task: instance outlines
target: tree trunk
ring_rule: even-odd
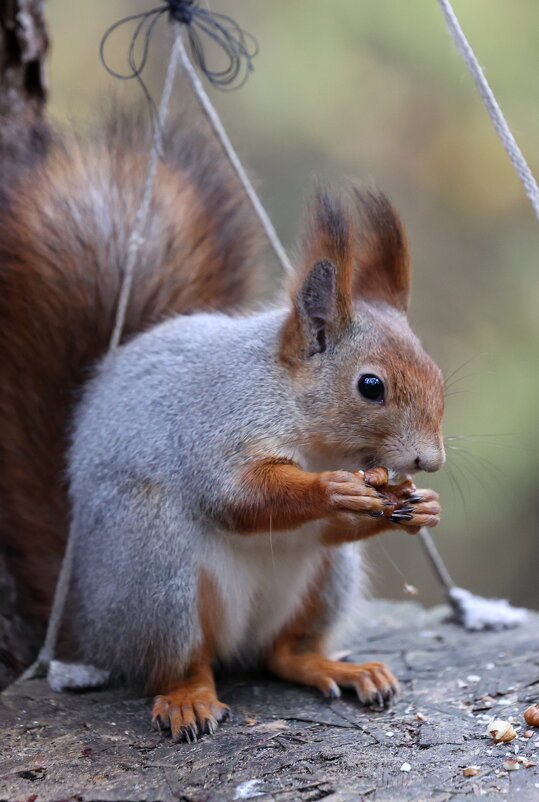
[[[27,142],[29,137],[35,140],[38,151],[42,151],[44,139],[43,118],[47,95],[47,85],[45,64],[48,45],[48,39],[43,10],[44,0],[0,0],[0,151],[3,156]]]
[[[45,63],[48,46],[48,39],[43,10],[44,0],[0,0],[0,158],[4,181],[9,181],[9,171],[13,158],[22,148],[37,158],[43,155],[47,141],[47,135],[44,117],[47,94]],[[32,658],[39,646],[42,635],[39,628],[24,619],[17,611],[17,599],[23,593],[8,570],[0,553],[0,688],[8,684]]]

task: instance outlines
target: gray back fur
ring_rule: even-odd
[[[87,387],[76,416],[70,462],[73,537],[75,541],[75,568],[72,593],[81,656],[119,675],[127,673],[131,682],[142,683],[155,660],[175,658],[179,668],[200,639],[196,602],[197,558],[207,538],[231,536],[216,526],[216,518],[234,492],[233,473],[250,458],[245,453],[245,443],[267,445],[270,431],[273,454],[280,439],[284,456],[295,452],[285,444],[295,436],[291,424],[297,421],[292,392],[287,392],[286,373],[275,361],[279,328],[285,312],[273,312],[242,319],[218,314],[179,317],[154,328],[106,358]]]

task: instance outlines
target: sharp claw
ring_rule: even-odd
[[[216,732],[218,725],[216,719],[212,717],[213,718],[208,718],[204,719],[200,727],[201,731],[206,733],[212,735]]]
[[[184,740],[188,743],[195,743],[198,738],[198,734],[196,726],[194,724],[190,724],[181,728],[181,734]]]
[[[331,679],[331,683],[326,690],[324,696],[329,700],[335,700],[341,696],[341,692],[339,686]]]
[[[382,708],[384,707],[384,700],[381,693],[377,690],[373,697],[373,699],[372,704],[377,707]]]
[[[408,514],[393,513],[393,515],[389,517],[389,519],[387,520],[397,523],[399,523],[403,521],[408,521],[412,520],[413,516],[414,515]]]
[[[407,514],[412,514],[415,512],[414,507],[401,507],[395,512]]]
[[[152,722],[156,729],[160,732],[163,730],[168,732],[171,728],[170,721],[168,722],[164,721],[160,715],[158,714]]]
[[[370,516],[374,518],[378,518],[384,515],[384,511],[383,510],[381,511],[371,511],[369,514]]]
[[[231,716],[231,712],[229,707],[224,707],[215,717],[218,722],[222,722],[227,720]]]
[[[423,501],[423,497],[416,495],[414,495],[405,500],[407,501],[405,502],[414,504]]]

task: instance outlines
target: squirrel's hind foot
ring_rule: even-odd
[[[214,734],[220,722],[224,721],[230,714],[230,709],[218,700],[215,694],[209,694],[202,691],[193,695],[185,689],[180,687],[166,694],[155,697],[152,713],[152,725],[159,730],[169,730],[175,742],[184,741],[191,743],[196,742],[199,736],[206,734]]]
[[[158,695],[154,699],[152,714],[152,725],[159,730],[169,730],[174,742],[184,741],[191,743],[196,742],[199,736],[206,734],[214,734],[220,722],[224,721],[230,715],[230,708],[218,700],[213,681],[213,677],[202,674],[196,674],[181,682],[167,693]]]
[[[330,660],[318,653],[295,654],[283,651],[272,655],[269,664],[270,669],[281,678],[319,688],[328,699],[340,697],[340,688],[354,688],[362,705],[380,709],[388,708],[399,689],[399,683],[387,666],[380,662],[372,662],[357,664]]]

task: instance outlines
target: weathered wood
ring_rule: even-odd
[[[533,612],[525,625],[509,632],[468,633],[444,620],[445,608],[426,611],[413,603],[374,603],[368,606],[364,619],[348,640],[352,645],[351,660],[384,659],[394,668],[404,687],[395,708],[383,713],[363,712],[351,694],[329,704],[314,692],[260,676],[230,676],[220,679],[220,697],[233,707],[234,719],[222,725],[213,737],[206,736],[195,745],[175,744],[149,727],[149,700],[135,699],[115,691],[57,695],[50,692],[44,680],[12,686],[1,698],[0,713],[4,728],[0,739],[0,799],[25,800],[37,795],[37,802],[60,799],[209,802],[255,797],[281,802],[325,800],[344,802],[351,800],[454,802],[482,794],[484,799],[539,800],[539,767],[533,766],[505,774],[502,764],[508,755],[539,763],[539,729],[527,740],[521,711],[539,698],[539,614]],[[487,722],[491,716],[514,719],[520,737],[508,744],[495,745],[485,733]],[[463,768],[472,765],[481,767],[478,776],[463,777]],[[411,771],[401,769],[408,762]]]
[[[41,629],[33,626],[18,612],[15,580],[11,575],[0,554],[0,689],[4,688],[18,676],[21,672],[34,658],[43,635]]]

